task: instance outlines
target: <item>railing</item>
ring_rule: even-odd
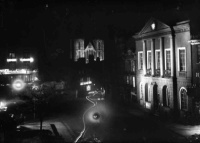
[[[164,70],[164,77],[171,77],[171,70]]]
[[[155,76],[160,76],[160,69],[156,69],[155,72]]]
[[[149,76],[151,76],[152,71],[150,70],[152,69],[147,69],[146,71],[146,75]]]

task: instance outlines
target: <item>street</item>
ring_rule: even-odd
[[[85,117],[85,131],[82,138],[87,139],[87,138],[96,137],[104,142],[184,142],[185,138],[170,130],[166,128],[165,124],[150,115],[145,113],[138,108],[133,108],[128,110],[125,108],[118,106],[109,106],[106,102],[102,102],[104,103],[97,104],[98,107],[90,109],[84,116],[91,116],[90,113],[99,113],[100,117],[97,122],[89,117],[89,118]],[[74,142],[77,138],[84,127],[82,117],[87,108],[90,107],[88,103],[83,100],[81,105],[79,100],[78,104],[74,104],[76,102],[73,102],[74,110],[74,112],[68,112],[69,109],[65,108],[62,104],[64,110],[58,114],[54,113],[45,119],[43,125],[43,129],[48,129],[55,133],[50,125],[54,124],[57,130],[59,135],[67,142]],[[39,121],[37,122],[32,122],[26,123],[20,126],[35,129],[39,129]],[[80,108],[80,110],[77,109]]]

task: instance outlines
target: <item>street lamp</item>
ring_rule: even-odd
[[[16,79],[12,84],[12,88],[17,91],[19,91],[23,89],[24,89],[25,85],[24,81],[20,79]]]

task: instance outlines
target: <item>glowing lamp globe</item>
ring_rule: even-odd
[[[19,91],[23,89],[24,89],[25,85],[24,81],[20,79],[18,79],[14,81],[12,85],[12,88],[15,90]]]
[[[100,117],[99,113],[94,113],[93,115],[93,119],[98,120]]]

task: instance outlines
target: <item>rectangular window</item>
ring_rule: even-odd
[[[151,69],[151,51],[147,51],[147,69]]]
[[[138,52],[138,69],[141,70],[143,69],[143,52]]]
[[[179,48],[179,71],[186,71],[186,53],[185,48]]]
[[[133,75],[133,87],[135,87],[135,77]]]
[[[16,53],[13,52],[9,53],[9,58],[13,59],[14,57],[15,59],[15,54]]]
[[[165,69],[167,70],[171,70],[171,54],[169,49],[166,49],[165,52]]]
[[[197,63],[200,63],[200,45],[198,45],[197,48]]]
[[[131,83],[129,81],[129,76],[126,77],[127,83],[127,84]]]
[[[134,72],[135,72],[135,65],[134,60],[131,60],[131,71]]]
[[[156,69],[160,69],[160,50],[156,50],[156,55],[155,53],[156,59]]]

